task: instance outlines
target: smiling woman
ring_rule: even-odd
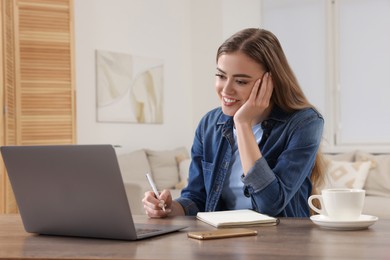
[[[215,88],[221,102],[221,106],[210,111],[202,118],[196,131],[193,145],[188,184],[183,190],[180,197],[173,202],[169,190],[163,191],[157,199],[152,192],[145,193],[144,207],[149,217],[164,217],[170,215],[194,215],[202,211],[212,211],[250,209],[273,216],[294,217],[307,217],[310,213],[307,203],[308,197],[315,192],[313,188],[322,177],[321,153],[318,153],[322,135],[324,121],[321,115],[306,99],[288,63],[278,39],[269,31],[263,29],[249,28],[238,32],[226,40],[219,48],[217,54],[217,68]],[[166,210],[162,211],[157,204],[162,200],[166,202]]]
[[[260,80],[261,81],[265,74],[264,68],[242,52],[238,52],[227,55],[221,55],[218,59],[217,66],[216,81],[215,85],[217,93],[221,101],[223,113],[227,115],[234,116],[235,112],[246,102],[251,92],[256,81]]]

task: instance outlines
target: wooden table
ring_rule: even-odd
[[[203,241],[187,238],[187,232],[197,230],[210,230],[214,228],[191,217],[181,217],[169,219],[149,219],[145,216],[135,216],[136,222],[143,222],[152,223],[159,222],[189,225],[189,228],[178,232],[134,242],[99,239],[92,239],[35,235],[26,233],[22,225],[19,215],[0,215],[0,259],[181,259],[185,260],[190,259],[202,260],[215,259],[309,259],[390,259],[390,219],[386,220],[381,219],[368,229],[356,231],[339,231],[323,229],[315,225],[308,219],[282,218],[278,226],[256,228],[260,234],[250,237],[229,238]]]

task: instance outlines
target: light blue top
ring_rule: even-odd
[[[252,209],[252,205],[251,198],[244,195],[244,184],[242,181],[241,177],[243,173],[237,142],[237,135],[236,130],[237,129],[233,128],[233,132],[235,141],[233,146],[232,151],[233,156],[230,165],[230,169],[227,171],[222,193],[221,195],[226,207],[228,210],[245,209]],[[258,124],[252,127],[252,129],[257,143],[261,143],[260,142],[263,132],[261,125],[262,124]]]

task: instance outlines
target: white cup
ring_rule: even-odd
[[[321,195],[313,195],[309,197],[308,202],[311,209],[320,214],[328,217],[334,220],[354,220],[358,219],[361,215],[363,209],[365,196],[365,190],[357,189],[325,189],[321,191]],[[319,199],[321,209],[320,209],[313,205],[313,200]]]

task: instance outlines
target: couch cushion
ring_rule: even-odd
[[[146,154],[144,150],[137,150],[132,152],[118,155],[118,160],[119,166],[121,170],[123,181],[126,182],[147,183],[147,180],[145,174],[151,171],[148,160]]]
[[[170,150],[163,150],[159,151],[147,149],[145,149],[150,166],[152,175],[157,187],[159,190],[168,189],[172,189],[179,181],[179,171],[177,162],[175,157],[185,155],[188,159],[188,153],[185,147],[181,147],[176,149]]]
[[[325,179],[325,188],[348,188],[363,189],[369,171],[371,166],[371,161],[357,161],[355,162],[337,161],[332,160],[328,162],[327,167]]]
[[[181,190],[177,189],[170,189],[170,192],[173,200],[174,200],[180,197],[181,193]]]
[[[383,196],[390,197],[390,155],[388,154],[378,155],[374,155],[367,153],[362,152],[358,151],[356,157],[360,160],[368,160],[373,161],[374,165],[370,171],[368,177],[366,181],[365,189],[367,194],[370,195]]]
[[[355,159],[355,151],[353,151],[349,152],[336,154],[324,154],[325,157],[327,161],[344,161],[353,162]]]
[[[379,217],[379,219],[384,218],[390,218],[390,197],[376,196],[366,196],[365,199],[364,206],[362,214],[370,215]]]
[[[188,183],[189,169],[191,163],[191,159],[189,158],[182,159],[176,158],[178,163],[179,169],[179,176],[180,182],[175,185],[175,188],[180,190],[187,186]]]

